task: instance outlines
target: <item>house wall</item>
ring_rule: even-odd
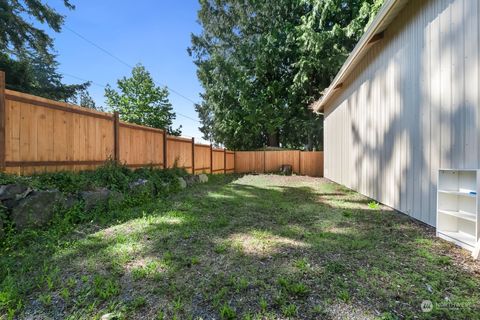
[[[403,9],[385,32],[384,39],[372,45],[367,54],[348,77],[337,97],[325,109],[325,177],[355,190],[435,227],[437,172],[439,168],[480,168],[479,127],[479,0],[412,0]]]

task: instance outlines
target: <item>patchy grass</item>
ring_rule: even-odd
[[[480,311],[480,266],[468,257],[468,253],[434,237],[433,230],[342,187],[322,179],[258,175],[239,178],[235,176],[213,176],[208,184],[195,186],[179,193],[131,208],[120,208],[102,219],[80,224],[72,232],[59,234],[53,229],[18,235],[2,246],[1,259],[0,313],[5,318],[98,319],[107,313],[119,319],[271,319],[354,318],[362,319],[433,318],[475,319]],[[433,301],[433,310],[428,313],[421,312],[422,300]]]

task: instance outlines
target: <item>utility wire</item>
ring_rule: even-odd
[[[82,81],[86,82],[90,82],[95,85],[99,87],[105,88],[107,87],[106,85],[91,81],[74,75],[67,73],[62,72],[61,74],[65,76],[69,77]],[[182,117],[186,118],[190,120],[201,124],[201,122],[191,117],[175,111],[176,114]]]
[[[135,68],[130,64],[99,45],[85,37],[79,33],[72,29],[67,26],[63,27],[75,35],[96,48],[130,69]],[[194,104],[198,103],[188,97],[177,91],[169,87],[154,80],[155,83],[160,86],[164,86],[167,90],[177,95]],[[183,114],[175,112],[180,116],[201,124],[201,122],[193,118]],[[89,81],[76,76],[64,73],[64,75],[83,81]],[[100,84],[90,81],[91,83],[101,87],[106,87],[106,85]]]
[[[122,64],[126,66],[131,69],[133,69],[133,66],[129,64],[112,53],[88,39],[79,33],[75,31],[67,26],[64,26],[64,28],[68,30],[80,38],[98,49],[108,55]]]
[[[117,61],[118,62],[131,69],[135,68],[130,64],[117,56],[111,52],[92,41],[87,38],[79,33],[70,28],[66,26],[64,28],[68,30],[83,40],[106,54]],[[194,104],[198,103],[183,94],[175,90],[164,84],[158,83],[154,80],[154,82],[158,85],[166,87],[169,91],[177,95]]]

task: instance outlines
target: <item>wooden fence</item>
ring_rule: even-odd
[[[0,71],[0,169],[6,172],[20,174],[29,174],[39,172],[62,171],[68,170],[77,171],[92,169],[102,164],[108,159],[116,160],[130,167],[152,166],[161,168],[177,166],[195,173],[226,173],[234,171],[234,152],[221,149],[215,149],[209,145],[195,144],[194,139],[166,135],[164,130],[127,123],[119,120],[118,114],[105,113],[10,90],[5,89],[5,75]]]
[[[296,150],[290,150],[286,151],[235,151],[235,172],[240,173],[255,172],[259,173],[278,172],[281,166],[285,164],[291,165],[294,173],[301,175],[305,175],[317,177],[323,177],[323,152],[307,152]]]
[[[94,169],[109,159],[121,162],[132,168],[148,166],[163,168],[181,167],[192,173],[275,172],[283,164],[292,164],[295,173],[321,177],[323,169],[323,154],[297,151],[269,151],[237,152],[214,148],[210,145],[196,144],[194,139],[167,135],[164,130],[127,123],[120,120],[117,113],[105,113],[10,90],[5,89],[5,74],[0,71],[0,170],[8,173],[25,174],[58,171],[77,171]]]

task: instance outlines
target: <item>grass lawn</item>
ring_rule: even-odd
[[[365,197],[323,179],[261,175],[240,177],[234,176],[214,176],[207,184],[197,185],[165,199],[113,213],[77,227],[59,238],[52,230],[25,235],[1,251],[0,266],[9,270],[0,293],[0,311],[6,317],[17,309],[15,317],[33,319],[64,319],[99,318],[108,313],[111,319],[356,319],[436,318],[471,319],[480,318],[480,265],[469,257],[468,253],[434,237],[434,230],[389,209],[375,204]],[[422,300],[432,300],[434,309],[427,314],[421,311]]]

